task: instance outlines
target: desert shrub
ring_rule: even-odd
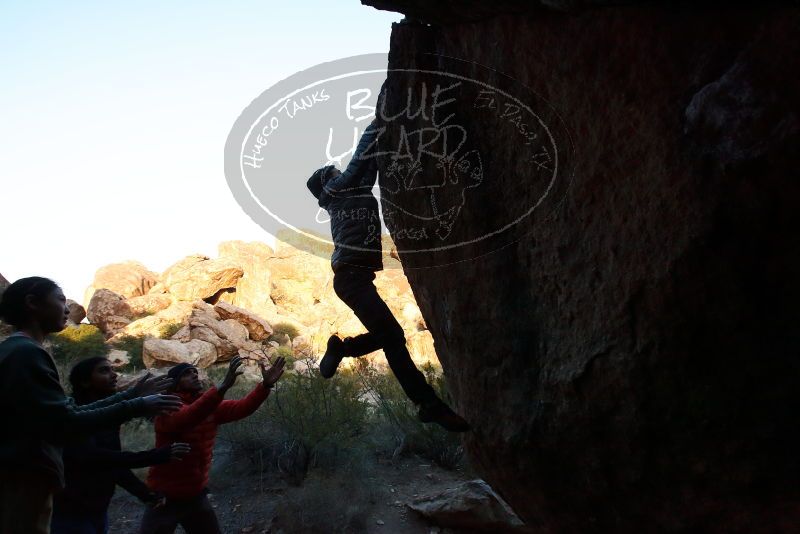
[[[215,364],[205,369],[207,376],[207,387],[219,383],[227,373],[229,366],[229,362],[224,362],[222,363]],[[233,391],[237,391],[242,384],[237,383]]]
[[[168,339],[170,338],[181,329],[185,325],[181,322],[176,322],[174,323],[168,323],[160,326],[159,331],[157,337],[164,339]]]
[[[123,424],[120,429],[120,437],[122,450],[131,451],[143,451],[151,449],[155,447],[155,432],[152,422],[147,418],[137,418]],[[147,472],[147,466],[133,470],[141,478],[145,477]]]
[[[366,394],[372,398],[377,408],[376,413],[393,432],[394,442],[393,458],[404,452],[411,452],[435,462],[445,469],[454,469],[461,466],[464,458],[464,449],[458,434],[451,433],[432,423],[424,424],[417,418],[417,408],[406,396],[399,383],[392,373],[382,372],[366,359],[358,359],[354,370],[361,380]],[[429,363],[421,369],[439,397],[451,404],[446,388],[444,377],[440,369]]]
[[[71,390],[68,380],[69,373],[73,365],[81,359],[98,356],[107,356],[108,350],[104,336],[96,326],[88,324],[80,324],[76,326],[70,326],[59,332],[48,336],[45,342],[45,346],[53,356],[62,386],[67,391]]]
[[[368,423],[369,405],[362,397],[360,383],[353,373],[341,372],[329,380],[322,378],[317,368],[306,361],[299,361],[295,372],[285,374],[263,407],[252,416],[235,424],[224,427],[219,437],[228,441],[236,452],[247,454],[253,461],[280,471],[291,484],[301,484],[311,466],[324,468],[339,465],[362,436]]]
[[[276,356],[286,358],[287,360],[294,359],[294,354],[291,348],[285,346],[281,346],[276,349]]]
[[[225,443],[230,457],[238,461],[244,458],[261,472],[278,470],[291,484],[300,485],[313,467],[315,474],[327,473],[361,462],[375,454],[391,454],[393,459],[404,453],[415,453],[448,469],[462,468],[464,455],[460,437],[434,424],[424,424],[418,420],[416,407],[407,398],[393,374],[381,371],[366,359],[359,359],[353,369],[340,369],[332,379],[325,380],[321,377],[313,359],[298,359],[294,372],[285,374],[262,408],[246,419],[220,428],[219,440]],[[441,370],[430,365],[422,368],[428,380],[440,396],[449,402]],[[240,378],[227,398],[243,397],[252,389],[253,383]],[[222,379],[226,366],[207,370],[215,380]]]
[[[293,325],[289,323],[284,323],[283,322],[272,325],[273,329],[273,333],[269,339],[277,340],[277,337],[283,334],[287,334],[290,340],[298,336],[299,332],[297,328]]]
[[[98,356],[105,356],[108,352],[103,333],[95,325],[85,324],[80,324],[75,326],[70,326],[50,337],[53,356],[61,364],[67,366],[81,359]]]
[[[152,421],[148,418],[138,418],[129,421],[123,424],[120,429],[120,434],[122,450],[138,451],[147,450],[153,448],[155,443],[155,433]]]
[[[277,348],[275,353],[275,357],[281,357],[285,358],[286,362],[286,370],[294,370],[294,365],[296,360],[295,355],[291,348],[283,346]]]
[[[302,532],[326,534],[331,532],[358,533],[367,531],[367,521],[370,510],[376,502],[376,493],[369,483],[370,478],[361,473],[348,470],[338,473],[334,476],[320,475],[309,476],[302,487],[289,492],[277,509],[278,527],[286,532]]]

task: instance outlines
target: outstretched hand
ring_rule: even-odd
[[[131,392],[131,398],[145,397],[146,396],[154,395],[165,392],[173,384],[173,380],[165,374],[160,376],[153,376],[149,371],[142,377],[137,382],[127,390]]]
[[[228,370],[222,381],[218,384],[217,389],[219,392],[223,394],[234,385],[236,378],[244,372],[244,370],[239,370],[239,368],[242,364],[243,361],[241,356],[237,355],[231,359]]]
[[[282,375],[284,372],[285,362],[285,358],[281,357],[278,357],[273,365],[268,368],[263,361],[259,363],[262,375],[264,386],[270,387],[274,385]]]
[[[180,397],[173,395],[156,394],[142,397],[144,409],[147,415],[165,415],[179,410],[184,405]]]

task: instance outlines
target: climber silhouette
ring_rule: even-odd
[[[437,395],[414,364],[407,349],[403,329],[378,293],[374,284],[375,272],[383,269],[382,259],[381,227],[378,211],[378,202],[371,192],[377,178],[377,162],[366,153],[376,140],[379,119],[375,119],[366,129],[346,170],[342,173],[331,164],[314,172],[307,182],[307,186],[318,202],[329,214],[334,245],[331,263],[334,272],[333,287],[338,297],[350,307],[369,332],[341,340],[336,334],[329,337],[325,354],[320,363],[320,372],[325,379],[332,377],[343,357],[359,357],[383,348],[390,367],[409,399],[419,406],[418,417],[422,422],[434,422],[452,432],[464,432],[470,428],[467,422],[447,406]]]

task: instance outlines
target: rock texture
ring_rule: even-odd
[[[134,316],[145,316],[154,314],[169,307],[173,304],[173,300],[170,296],[163,294],[148,294],[127,299],[127,303],[130,308],[131,312]]]
[[[256,341],[266,340],[272,334],[273,329],[267,322],[256,315],[244,309],[225,302],[221,302],[214,306],[214,311],[224,320],[231,320],[236,321],[245,327],[246,331],[245,334],[249,334],[250,338]]]
[[[126,326],[132,321],[133,313],[125,298],[111,290],[103,288],[100,288],[93,291],[87,310],[87,317],[91,324],[96,325],[108,338]]]
[[[271,272],[269,268],[270,258],[274,257],[274,252],[267,244],[256,242],[229,241],[221,243],[218,247],[219,257],[232,260],[243,269],[243,276],[238,279],[234,292],[221,295],[220,300],[227,301],[237,306],[248,310],[261,317],[273,317],[277,312],[276,306],[270,297],[271,281]]]
[[[235,288],[239,279],[243,274],[243,269],[235,262],[227,258],[212,259],[199,255],[194,255],[186,258],[171,266],[163,273],[162,278],[164,284],[170,293],[180,300],[190,300],[211,298],[221,291],[227,289]]]
[[[84,294],[84,306],[88,307],[95,290],[101,288],[108,289],[126,298],[144,295],[157,283],[158,275],[148,269],[140,263],[135,261],[124,262],[112,264],[102,267],[96,271],[93,283],[89,286]]]
[[[330,335],[334,332],[343,337],[356,335],[366,330],[349,308],[339,300],[332,288],[332,275],[329,260],[280,241],[277,252],[262,243],[232,241],[219,244],[220,258],[213,259],[196,253],[176,262],[159,277],[151,279],[148,293],[127,298],[102,286],[99,278],[94,281],[88,313],[90,322],[98,326],[112,345],[123,342],[127,336],[162,339],[171,343],[149,343],[145,363],[149,366],[164,366],[181,359],[188,362],[198,354],[203,365],[226,361],[238,353],[258,360],[283,346],[301,357],[318,356]],[[377,273],[376,286],[404,327],[412,356],[418,363],[437,362],[432,339],[397,260],[391,260],[384,271]],[[201,341],[214,347],[214,358],[205,353],[178,347],[177,343],[186,344],[194,340]],[[273,325],[289,324],[298,332],[293,338],[284,333],[273,336]],[[378,363],[383,361],[379,350],[374,354]],[[386,245],[387,252],[392,246],[390,240]],[[132,360],[141,355],[128,354]]]
[[[800,12],[777,4],[728,10],[650,5],[516,15],[482,11],[468,23],[449,15],[478,3],[364,2],[414,13],[444,25],[396,24],[392,30],[389,69],[435,70],[453,67],[446,57],[466,59],[494,70],[463,63],[459,73],[520,94],[550,124],[562,123],[562,176],[571,179],[553,202],[509,231],[513,239],[490,241],[423,254],[410,252],[421,245],[400,235],[428,205],[428,197],[388,182],[394,160],[380,159],[384,218],[395,204],[391,229],[403,265],[460,409],[475,428],[465,437],[472,465],[532,527],[542,532],[789,532],[800,519],[800,504],[795,487],[800,474],[797,395],[800,309],[800,241],[797,237],[800,151]],[[494,117],[461,100],[449,108],[469,131],[468,147],[481,152],[485,187],[474,187],[448,239],[462,242],[478,227],[507,220],[520,205],[533,204],[540,193],[537,168],[520,157],[526,147]],[[407,102],[406,88],[437,81],[425,73],[389,71],[388,111],[400,112]],[[429,186],[441,176],[436,160],[426,159],[416,179]],[[462,201],[463,187],[437,192],[439,206]],[[380,150],[397,151],[400,133],[390,128],[379,144]],[[407,120],[409,129],[425,126],[423,115]],[[421,99],[416,92],[409,100],[417,110]]]
[[[108,341],[113,342],[123,336],[145,337],[150,336],[160,337],[165,330],[172,327],[173,325],[185,323],[192,310],[192,304],[188,302],[176,301],[168,307],[153,314],[132,321],[115,331]]]
[[[434,495],[421,496],[408,504],[408,508],[421,515],[439,526],[466,530],[472,532],[524,532],[524,524],[509,507],[491,488],[485,481],[477,479],[465,482]]]
[[[76,325],[82,322],[83,319],[86,318],[86,310],[80,304],[73,300],[67,298],[67,306],[69,309],[69,313],[68,320],[69,324]]]
[[[200,368],[206,368],[215,362],[217,358],[217,353],[213,344],[199,339],[192,339],[185,343],[177,340],[152,338],[144,340],[143,349],[143,361],[148,368],[157,367],[173,366],[179,363],[189,363]]]
[[[106,357],[110,362],[112,366],[117,367],[127,366],[130,362],[130,358],[127,351],[115,349],[111,349],[106,356]]]

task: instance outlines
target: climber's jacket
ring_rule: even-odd
[[[335,176],[334,166],[326,166],[315,172],[307,182],[307,187],[318,200],[318,204],[329,213],[334,250],[330,260],[334,271],[344,266],[355,266],[375,271],[383,269],[382,260],[381,227],[377,201],[372,192],[377,176],[377,160],[369,154],[373,152],[378,130],[376,119],[365,130],[345,171]]]

